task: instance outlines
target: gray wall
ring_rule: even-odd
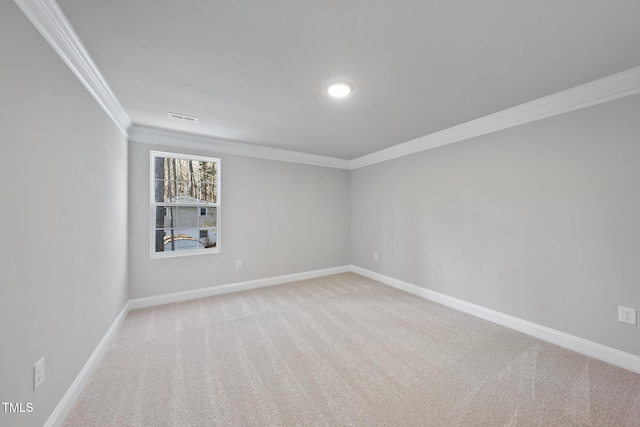
[[[129,242],[129,278],[132,298],[144,297],[332,267],[350,265],[350,171],[344,170],[239,156],[130,142],[129,185],[130,223]],[[167,151],[221,158],[221,222],[220,227],[221,253],[174,258],[150,259],[149,196],[149,150]],[[242,259],[243,268],[235,268],[235,259]]]
[[[7,37],[0,38],[2,61],[0,69],[0,186],[2,231],[0,305],[0,402],[33,403],[33,414],[6,414],[0,409],[0,425],[27,426],[44,424],[128,299],[352,264],[609,346],[640,355],[640,328],[616,322],[617,305],[640,308],[640,201],[637,194],[640,187],[640,96],[631,97],[376,165],[349,171],[183,149],[174,151],[222,158],[222,254],[166,259],[149,259],[149,150],[173,151],[166,147],[135,143],[128,144],[106,115],[13,2],[0,2],[0,28]],[[32,390],[32,365],[44,355],[48,378],[36,392]],[[244,267],[236,270],[235,259],[242,259]],[[372,252],[380,253],[380,261],[373,261]]]
[[[24,15],[12,1],[1,1],[0,6],[0,51],[3,57],[0,72],[0,182],[2,238],[0,249],[0,402],[33,403],[34,412],[25,414],[7,414],[0,406],[0,426],[38,426],[45,422],[70,386],[127,301],[126,271],[127,159],[126,140],[91,96]],[[32,388],[33,365],[44,355],[46,362],[46,381],[34,392]]]
[[[640,328],[617,322],[617,305],[640,309],[640,95],[630,97],[352,171],[352,264],[435,291],[640,356]],[[379,252],[379,261],[373,261],[373,252]]]

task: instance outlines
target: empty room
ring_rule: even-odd
[[[0,427],[204,426],[640,426],[640,113],[640,2],[627,0],[505,1],[408,1],[3,0],[0,4],[0,119],[2,256],[0,298]]]

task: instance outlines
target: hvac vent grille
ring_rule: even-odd
[[[182,114],[170,112],[168,113],[169,117],[179,120],[187,121],[192,122],[198,122],[198,117],[190,116]]]

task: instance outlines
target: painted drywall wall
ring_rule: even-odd
[[[640,355],[640,327],[619,323],[616,318],[618,305],[640,309],[640,134],[640,96],[634,96],[352,171],[352,263],[358,266],[438,292],[633,354]],[[379,253],[379,260],[374,262],[373,253]]]
[[[130,142],[129,187],[129,246],[129,279],[132,298],[152,296],[345,265],[350,264],[350,172],[347,170],[209,152]],[[210,156],[221,158],[221,221],[220,225],[221,253],[157,259],[150,259],[150,170],[150,150]],[[235,268],[236,259],[242,259],[242,268]]]
[[[43,426],[127,301],[128,291],[126,282],[127,158],[127,140],[31,23],[14,3],[2,1],[0,5],[0,16],[2,64],[0,68],[0,171],[2,242],[0,248],[0,402],[30,404],[33,412],[13,413],[0,406],[0,426]],[[33,390],[33,366],[41,357],[45,357],[46,379],[37,390]]]

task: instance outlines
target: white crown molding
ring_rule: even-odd
[[[210,151],[345,169],[355,169],[505,129],[523,124],[640,93],[640,66],[489,115],[369,154],[351,160],[347,160],[249,144],[183,134],[175,132],[155,130],[141,130],[146,128],[133,127],[130,119],[61,10],[54,0],[13,0],[20,8],[125,135],[136,134],[135,141],[206,150]],[[152,131],[157,138],[151,141]]]
[[[342,159],[305,153],[250,144],[241,142],[229,141],[203,136],[186,134],[160,129],[137,126],[133,126],[129,133],[129,140],[135,142],[161,145],[166,146],[201,150],[209,152],[231,154],[312,165],[344,169],[350,169],[350,161]]]
[[[125,136],[132,124],[130,119],[75,32],[55,0],[14,0],[15,2],[92,95]]]
[[[640,374],[640,357],[636,355],[622,351],[534,323],[443,294],[420,287],[376,272],[352,265],[351,271],[390,286],[492,322],[557,345],[579,353],[623,368]]]
[[[566,90],[449,128],[354,159],[350,162],[351,170],[408,155],[433,148],[520,125],[628,96],[640,93],[640,66],[615,74]]]

